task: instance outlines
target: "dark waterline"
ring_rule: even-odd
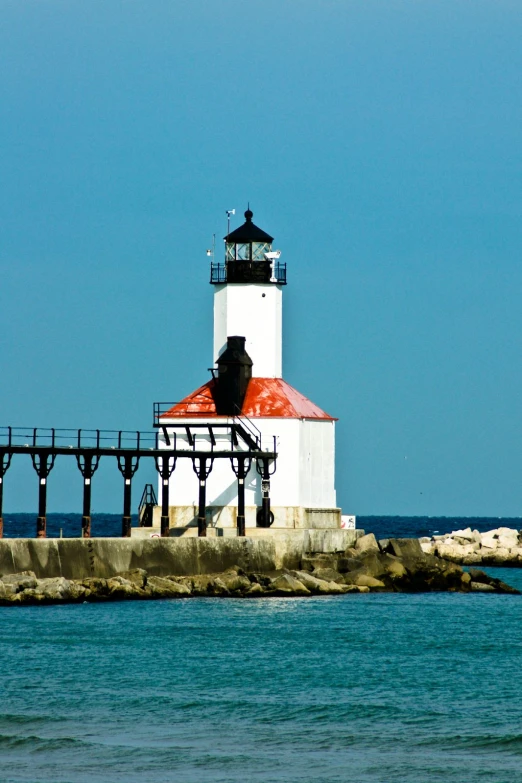
[[[468,526],[481,532],[502,526],[517,529],[522,528],[522,518],[480,517],[415,517],[393,516],[358,516],[356,526],[374,534],[379,538],[394,537],[411,537],[430,536],[436,533],[448,533]],[[74,513],[50,513],[47,518],[47,537],[59,537],[61,530],[63,537],[79,537],[81,533],[81,515]],[[36,514],[17,513],[4,515],[4,536],[16,538],[25,537],[34,537],[36,533]],[[92,537],[121,536],[121,515],[98,513],[92,515]],[[133,526],[138,524],[137,516],[133,516]]]

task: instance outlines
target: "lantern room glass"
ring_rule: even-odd
[[[265,254],[271,251],[272,247],[271,243],[253,242],[249,243],[226,243],[226,249],[225,258],[226,262],[233,261],[243,261],[248,260],[259,261],[265,261]]]

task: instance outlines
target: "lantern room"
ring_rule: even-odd
[[[225,264],[213,262],[211,268],[211,283],[216,284],[272,283],[282,285],[286,284],[286,264],[279,262],[280,252],[272,250],[273,237],[261,229],[252,222],[253,212],[249,209],[244,213],[245,223],[230,233],[225,238]]]

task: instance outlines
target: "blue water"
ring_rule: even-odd
[[[303,599],[209,599],[0,609],[0,783],[118,783],[234,783],[238,781],[300,783],[468,783],[522,783],[522,705],[517,690],[522,659],[522,596],[435,594],[417,595],[377,594]],[[521,528],[521,519],[358,517],[358,525],[380,537],[429,534],[468,526],[484,530],[501,525]],[[49,516],[49,534],[79,535],[79,514]],[[5,535],[34,535],[34,515],[7,516]],[[93,532],[99,535],[120,535],[121,521],[119,515],[94,515]],[[522,569],[488,569],[522,590]]]
[[[446,533],[469,526],[482,532],[502,526],[518,529],[522,529],[522,518],[478,517],[412,517],[390,516],[357,516],[357,527],[374,532],[378,538],[389,537],[430,536],[436,533]],[[61,529],[63,537],[81,536],[81,514],[73,513],[50,513],[47,519],[47,533],[49,537],[58,537]],[[32,537],[36,535],[36,515],[24,513],[13,514],[4,513],[4,537]],[[92,516],[92,536],[121,536],[121,515],[97,513]],[[137,516],[133,516],[133,526],[138,524]]]
[[[522,597],[478,594],[372,594],[303,599],[198,599],[40,607],[0,608],[0,780],[4,783],[118,783],[233,783],[238,782],[429,783],[518,783],[522,781],[522,704],[518,691],[522,658]],[[506,579],[522,588],[522,571],[510,569]]]

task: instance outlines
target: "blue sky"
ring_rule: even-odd
[[[338,418],[337,497],[345,512],[363,514],[519,515],[522,510],[521,307],[522,7],[519,1],[271,0],[138,0],[78,3],[59,0],[0,0],[0,270],[1,421],[4,425],[149,429],[153,400],[177,400],[204,381],[212,359],[212,295],[205,249],[226,231],[226,208],[241,214],[249,200],[257,223],[274,236],[288,266],[289,283],[284,294],[284,375],[290,383]],[[17,459],[6,477],[5,511],[36,511],[37,481],[28,458]],[[49,478],[49,505],[52,510],[81,511],[81,478],[76,466],[61,460]],[[121,479],[114,464],[105,464],[93,484],[93,510],[121,510]],[[135,500],[153,472],[144,466],[135,478]]]

